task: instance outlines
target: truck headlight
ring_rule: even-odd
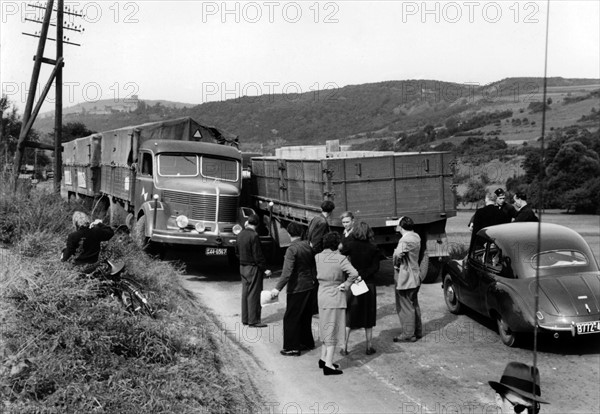
[[[188,218],[184,215],[181,215],[176,218],[176,223],[178,226],[178,227],[182,228],[182,229],[187,227],[189,222]]]
[[[204,232],[206,228],[204,224],[202,223],[196,223],[195,226],[196,231],[200,232],[198,233],[202,233]]]
[[[233,233],[236,235],[238,235],[242,230],[242,226],[238,224],[236,224],[232,229]]]

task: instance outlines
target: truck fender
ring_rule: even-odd
[[[154,206],[155,202],[153,199],[152,201],[148,201],[142,204],[135,217],[136,217],[135,223],[133,223],[134,228],[142,216],[146,216],[146,220],[144,234],[146,237],[150,237],[152,235],[155,223],[157,224],[160,214],[155,217],[155,210]],[[157,205],[159,213],[162,208],[162,203],[159,201]]]

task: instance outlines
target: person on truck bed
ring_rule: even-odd
[[[321,203],[321,214],[314,217],[310,222],[307,230],[305,239],[308,240],[315,254],[319,253],[323,251],[323,236],[329,232],[329,225],[327,219],[331,213],[335,208],[334,202],[326,200]]]
[[[72,258],[75,264],[92,264],[97,262],[101,248],[101,242],[110,240],[113,236],[114,232],[112,228],[103,224],[100,218],[91,223],[89,216],[85,213],[77,210],[73,215],[72,220],[75,231],[68,235],[65,248],[62,252],[61,260],[66,261]]]

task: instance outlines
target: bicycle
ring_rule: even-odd
[[[136,282],[129,278],[122,276],[126,266],[122,263],[114,263],[108,260],[103,261],[86,267],[83,271],[83,275],[100,279],[103,283],[102,293],[109,294],[119,300],[128,312],[134,315],[143,314],[154,318],[155,313],[146,297],[142,294],[142,289]]]

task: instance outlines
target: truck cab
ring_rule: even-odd
[[[232,257],[236,242],[236,238],[251,210],[240,208],[239,202],[242,183],[242,159],[240,151],[233,147],[215,144],[189,141],[161,140],[150,139],[141,144],[135,166],[135,182],[131,196],[134,206],[135,215],[130,222],[136,242],[145,247],[153,243],[168,244],[202,245],[206,255],[228,255]]]

